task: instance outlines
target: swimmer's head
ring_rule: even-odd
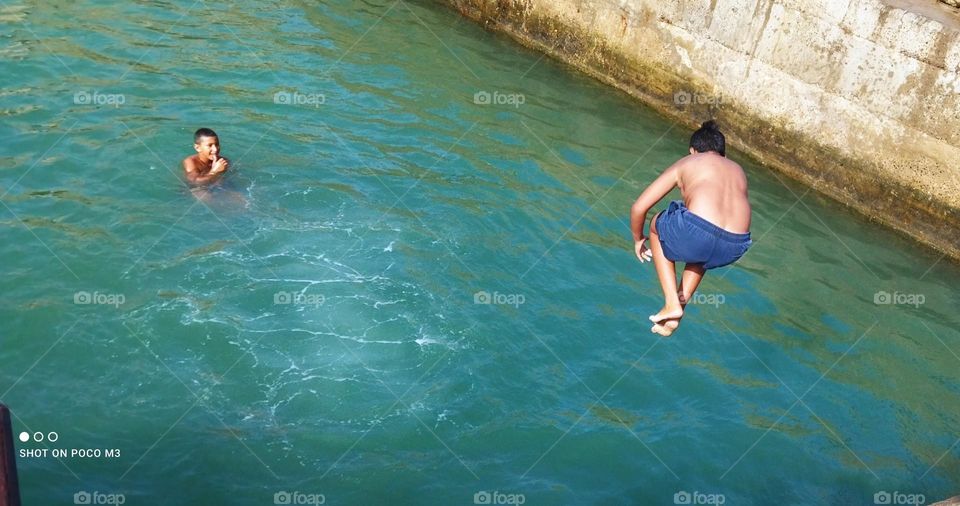
[[[704,153],[713,151],[725,157],[725,139],[715,121],[711,120],[702,124],[701,128],[692,134],[690,142],[690,153]]]
[[[202,160],[207,160],[220,156],[220,146],[218,136],[212,129],[206,128],[200,128],[195,132],[194,139],[194,147],[199,156]]]

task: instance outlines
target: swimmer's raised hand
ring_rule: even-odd
[[[210,175],[222,173],[227,170],[228,166],[228,161],[224,158],[217,158],[215,153],[212,157],[212,162],[211,169],[209,173]]]
[[[647,239],[644,237],[639,240],[640,241],[635,241],[635,253],[638,259],[641,263],[652,260],[652,251],[644,245]]]

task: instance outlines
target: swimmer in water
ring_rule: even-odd
[[[649,318],[653,323],[652,332],[668,337],[678,327],[684,311],[706,271],[731,264],[744,255],[752,243],[750,238],[751,208],[748,198],[746,176],[739,165],[725,157],[725,139],[714,121],[707,121],[692,135],[688,155],[667,168],[638,198],[631,208],[631,225],[637,258],[642,262],[653,260],[665,299],[664,306]],[[650,247],[646,247],[643,231],[648,211],[675,187],[680,187],[683,200],[671,202],[668,208],[654,216],[650,224]],[[678,288],[675,262],[684,262],[685,265]]]
[[[219,179],[227,170],[229,166],[228,159],[220,157],[220,146],[217,134],[209,128],[200,128],[194,134],[194,148],[198,154],[189,156],[183,160],[182,164],[188,181],[191,185],[206,185]]]

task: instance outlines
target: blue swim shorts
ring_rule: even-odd
[[[734,262],[744,255],[752,243],[749,233],[740,234],[727,231],[688,210],[682,201],[674,201],[669,204],[668,209],[660,213],[656,219],[656,228],[664,254],[671,261],[692,264],[702,264],[706,270],[725,266]]]

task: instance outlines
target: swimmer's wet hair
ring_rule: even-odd
[[[725,139],[719,128],[714,120],[710,120],[702,124],[701,128],[694,132],[690,141],[690,147],[699,153],[714,151],[725,157]]]
[[[218,137],[216,133],[212,129],[206,128],[199,128],[194,135],[194,140],[197,144],[202,137]]]

